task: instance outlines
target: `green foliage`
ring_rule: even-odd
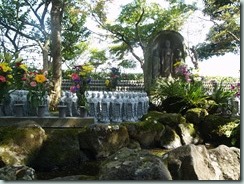
[[[209,98],[209,99],[214,101],[214,103],[210,105],[210,112],[212,113],[216,113],[219,111],[221,112],[219,113],[230,112],[231,112],[231,106],[230,101],[236,96],[237,92],[236,90],[229,89],[225,89],[224,84],[223,86],[224,80],[223,80],[219,83],[214,83],[214,88],[212,93]]]
[[[173,103],[181,105],[182,104],[181,110],[183,110],[190,107],[202,107],[205,105],[207,98],[205,91],[205,90],[201,81],[197,81],[187,82],[179,78],[177,79],[173,79],[169,80],[165,78],[158,78],[152,88],[150,94],[151,94],[150,98],[151,98],[152,103],[161,108],[164,108],[164,102],[169,99],[175,99],[175,102],[171,102],[173,105]]]
[[[91,55],[89,61],[94,67],[95,68],[95,72],[99,65],[101,65],[105,63],[107,59],[106,55],[106,51],[104,50],[92,49],[90,53]]]
[[[91,32],[87,29],[84,25],[86,21],[87,13],[84,9],[85,7],[76,0],[69,0],[65,8],[63,13],[62,28],[62,55],[65,61],[66,60],[71,60],[76,58],[86,50],[87,50],[87,43],[83,41],[89,36]]]
[[[169,6],[162,7],[157,3],[153,3],[149,4],[144,0],[135,0],[123,6],[121,11],[117,19],[113,22],[109,22],[101,11],[97,9],[93,9],[94,15],[96,15],[96,19],[102,27],[109,32],[113,40],[113,46],[110,47],[110,52],[117,57],[118,61],[119,60],[123,59],[125,54],[129,53],[130,51],[136,60],[136,61],[143,65],[144,59],[138,56],[134,51],[136,48],[140,48],[143,51],[151,39],[153,39],[157,33],[163,30],[173,30],[178,31],[181,27],[187,18],[194,9],[194,6],[186,5],[180,2],[172,1],[168,1]]]
[[[208,36],[207,34],[206,42],[197,45],[197,51],[200,60],[207,59],[210,57],[215,56],[223,55],[228,52],[239,53],[240,51],[240,1],[238,0],[227,1],[219,0],[204,0],[205,7],[203,11],[205,14],[210,16],[210,19],[214,24],[209,31]]]

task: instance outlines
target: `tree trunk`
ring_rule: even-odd
[[[62,63],[61,48],[61,27],[62,11],[63,3],[62,5],[62,0],[52,0],[51,17],[51,51],[53,59],[52,65],[53,79],[52,77],[53,87],[53,91],[50,97],[50,108],[52,109],[56,109],[56,107],[59,101],[61,94],[62,74],[61,67]]]
[[[150,94],[150,90],[152,82],[153,82],[152,79],[152,62],[153,58],[151,57],[153,57],[150,51],[151,51],[150,47],[145,47],[143,51],[144,59],[143,71],[144,77],[144,83],[145,91],[149,94]]]
[[[50,41],[48,40],[47,40],[44,45],[42,50],[43,60],[43,71],[48,71],[49,67],[48,54]]]

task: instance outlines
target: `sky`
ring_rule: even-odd
[[[207,60],[201,61],[199,61],[199,74],[203,76],[219,76],[228,77],[230,76],[239,78],[240,76],[240,55],[236,55],[231,53],[228,53],[223,56],[213,57]],[[190,46],[195,45],[200,42],[203,42],[209,29],[212,25],[211,22],[200,19],[197,17],[203,17],[202,13],[200,12],[195,13],[188,22],[180,33],[182,34],[185,39],[185,43],[189,45]],[[116,18],[119,12],[118,10],[119,6],[124,5],[132,1],[133,0],[115,0],[113,4],[111,9],[110,14],[111,19]],[[139,73],[143,72],[142,71],[139,65],[137,68],[128,72],[134,72]],[[148,2],[164,2],[161,0],[148,0]],[[185,3],[190,3],[194,0],[185,0]],[[188,61],[185,62],[191,67],[193,65]],[[201,5],[201,1],[194,1],[197,2],[200,7]],[[206,16],[205,19],[207,19]]]

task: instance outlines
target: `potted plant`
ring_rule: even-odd
[[[74,71],[71,75],[71,78],[74,83],[74,85],[70,87],[70,91],[77,94],[78,99],[77,104],[80,109],[80,116],[84,117],[85,116],[87,115],[88,103],[87,104],[86,94],[85,94],[88,89],[89,89],[89,85],[91,80],[91,75],[93,68],[92,64],[86,63],[85,64],[76,66],[74,67]]]

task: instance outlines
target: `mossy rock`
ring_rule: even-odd
[[[62,129],[46,129],[47,139],[44,143],[38,154],[38,155],[34,161],[29,165],[38,171],[42,171],[63,170],[69,168],[73,168],[78,167],[80,163],[81,157],[78,139],[78,135],[80,131],[83,128],[66,128]]]
[[[154,111],[149,111],[148,113],[144,115],[141,119],[141,121],[145,121],[147,119],[152,119],[152,118],[156,120],[158,120],[161,116],[165,114],[164,112]]]
[[[36,156],[43,143],[43,142],[46,138],[46,136],[45,132],[40,126],[36,125],[35,126],[23,127],[18,127],[14,126],[8,127],[0,127],[0,158],[1,156],[3,162],[7,165],[14,165],[18,164],[23,165],[28,165]]]
[[[119,149],[128,145],[129,141],[129,137],[128,132],[126,127],[121,124],[93,124],[83,129],[79,134],[79,143],[81,151],[82,151],[92,160],[97,160],[105,158],[117,151]]]
[[[203,143],[203,140],[200,135],[198,131],[198,127],[194,126],[194,124],[190,123],[181,123],[176,130],[178,134],[181,138],[181,141],[183,145],[192,144],[199,144]]]
[[[127,128],[129,135],[130,139],[134,139],[134,140],[139,142],[140,146],[143,148],[150,148],[157,147],[159,146],[159,142],[165,130],[165,126],[160,123],[157,120],[149,119],[150,118],[146,119],[146,120],[134,123],[127,122],[122,124]]]
[[[164,125],[167,125],[174,128],[178,126],[178,124],[187,122],[186,121],[186,120],[181,114],[177,113],[166,113],[155,111],[151,111],[142,118],[142,121],[153,122],[158,122]]]
[[[227,118],[222,116],[214,115],[209,115],[205,117],[203,122],[201,122],[199,129],[200,132],[206,142],[210,142],[217,145],[224,144],[228,146],[233,146],[240,147],[240,145],[238,145],[238,143],[240,139],[240,119],[235,117],[229,117]]]
[[[176,132],[175,130],[168,126],[166,126],[165,129],[165,131],[162,137],[161,136],[160,145],[162,148],[171,149],[176,148],[182,146],[180,137]]]
[[[185,117],[187,121],[195,125],[198,125],[203,118],[208,115],[208,113],[206,109],[198,108],[194,108],[190,109],[186,112]]]
[[[161,124],[165,125],[169,125],[168,126],[174,129],[177,127],[178,127],[179,124],[187,122],[186,121],[186,120],[181,114],[173,113],[167,113],[160,117],[160,119],[158,120]]]

